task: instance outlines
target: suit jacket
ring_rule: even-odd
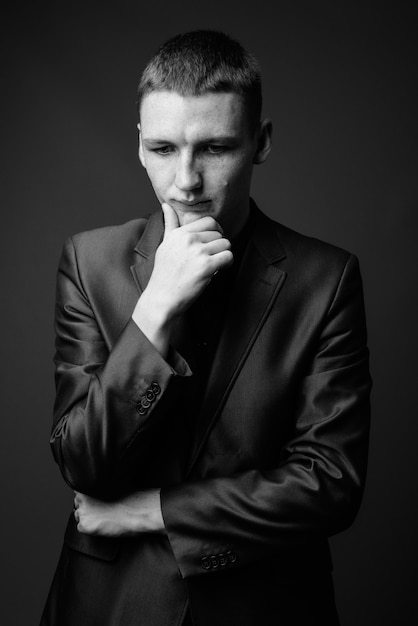
[[[253,205],[254,227],[237,275],[203,401],[198,411],[194,403],[193,349],[184,319],[179,319],[167,361],[162,358],[131,319],[132,311],[152,272],[155,251],[164,234],[161,212],[125,224],[79,234],[66,241],[58,272],[56,316],[56,400],[51,441],[53,453],[67,484],[78,491],[109,500],[140,488],[161,487],[162,510],[167,534],[115,539],[82,535],[70,515],[62,553],[42,620],[42,626],[144,625],[163,626],[181,623],[188,604],[195,624],[205,625],[337,624],[327,537],[351,525],[359,506],[365,479],[369,425],[370,382],[361,278],[356,258],[348,252],[297,233],[270,220]]]

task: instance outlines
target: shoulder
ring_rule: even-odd
[[[63,258],[71,258],[77,265],[90,268],[99,267],[106,268],[107,266],[132,259],[135,247],[142,235],[149,219],[145,217],[132,220],[122,224],[105,226],[73,234],[64,242]]]
[[[277,234],[283,245],[290,261],[295,262],[301,261],[308,262],[331,263],[331,266],[345,264],[350,257],[353,256],[351,252],[343,248],[329,242],[298,232],[280,224],[277,224]]]
[[[70,238],[77,250],[85,248],[99,250],[102,248],[111,249],[123,245],[129,247],[134,247],[144,231],[148,218],[145,217],[132,220],[122,224],[105,226],[73,234]]]
[[[263,225],[263,229],[264,233],[269,233],[270,238],[274,237],[277,249],[281,251],[283,257],[284,265],[290,269],[293,267],[304,268],[312,268],[317,267],[328,268],[328,271],[344,267],[351,258],[356,258],[350,251],[329,242],[296,231],[269,217],[260,211],[258,211],[258,219]]]
[[[315,301],[332,299],[341,285],[352,284],[357,288],[361,285],[361,279],[357,257],[346,249],[319,239],[298,232],[282,224],[259,212],[257,218],[262,225],[258,230],[269,243],[270,251],[270,258],[273,259],[273,252],[277,249],[274,265],[286,275],[287,289],[291,289],[293,294],[298,294],[304,299],[311,296]]]

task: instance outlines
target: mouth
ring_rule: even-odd
[[[190,210],[198,210],[202,208],[207,208],[211,200],[191,201],[182,200],[184,201],[175,200],[168,204],[170,204],[181,209]]]

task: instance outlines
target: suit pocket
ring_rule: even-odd
[[[120,539],[106,537],[92,536],[81,533],[77,530],[77,525],[73,514],[70,515],[64,537],[64,542],[67,547],[92,557],[108,561],[114,560],[119,552],[120,544]]]

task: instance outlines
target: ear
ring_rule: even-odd
[[[143,167],[145,168],[145,161],[143,147],[141,129],[139,122],[137,125],[138,133],[138,153],[139,159]]]
[[[253,164],[260,164],[264,162],[267,158],[271,150],[272,146],[272,132],[273,130],[271,121],[269,119],[265,119],[260,122],[258,130],[257,148],[253,160]]]

